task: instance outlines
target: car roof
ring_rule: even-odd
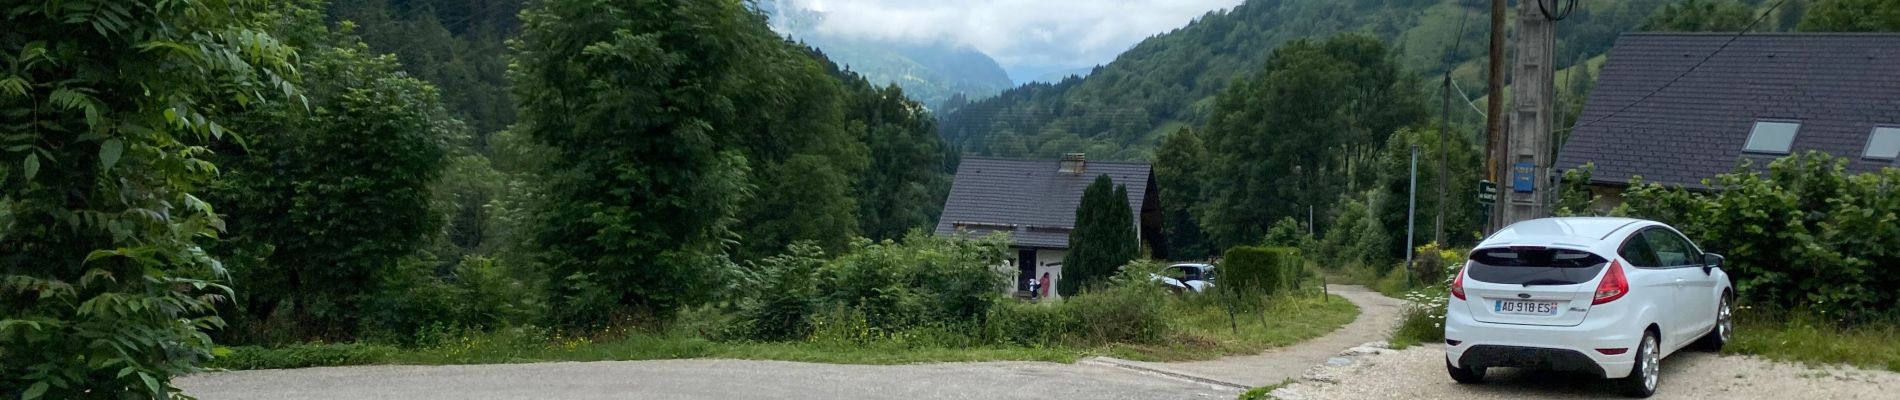
[[[1198,263],[1178,263],[1167,266],[1171,268],[1176,267],[1192,267],[1209,268],[1213,266],[1210,264]]]
[[[1603,241],[1611,239],[1613,234],[1630,229],[1660,224],[1653,221],[1628,218],[1604,217],[1564,217],[1560,218],[1546,218],[1523,221],[1511,225],[1495,233],[1477,247],[1492,247],[1518,245],[1553,245],[1583,248],[1593,248]]]

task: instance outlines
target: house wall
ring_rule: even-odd
[[[1061,278],[1061,263],[1066,254],[1066,250],[1058,249],[1035,249],[1036,255],[1036,261],[1035,276],[1039,278],[1045,273],[1049,274],[1051,278],[1048,292],[1050,298],[1057,299],[1061,297],[1053,287]],[[1006,264],[997,266],[999,272],[1007,273],[1011,280],[1009,284],[1003,290],[1004,294],[1014,296],[1018,294],[1017,287],[1014,280],[1018,271],[1016,257],[1021,250],[1029,250],[1024,248],[1011,247],[1010,256]]]

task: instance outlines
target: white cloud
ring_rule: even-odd
[[[939,41],[967,45],[986,53],[1007,67],[1030,65],[1073,68],[1104,64],[1142,39],[1177,28],[1210,11],[1232,7],[1243,0],[818,0],[780,0],[790,6],[824,13],[824,19],[813,28],[824,34],[858,38],[919,42]]]

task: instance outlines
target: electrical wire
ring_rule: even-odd
[[[1728,47],[1752,30],[1781,6],[1785,4],[1787,0],[1779,0],[1755,20],[1731,37],[1715,50],[1701,59],[1686,70],[1667,81],[1662,85],[1631,102],[1626,104],[1610,113],[1586,122],[1580,123],[1568,128],[1556,130],[1556,132],[1571,131],[1595,124],[1608,119],[1628,110],[1633,107],[1646,101],[1662,91],[1672,86],[1688,75],[1694,72]]]
[[[1579,0],[1570,0],[1557,14],[1553,14],[1550,9],[1545,3],[1546,0],[1536,0],[1540,11],[1547,20],[1552,21],[1561,21],[1571,16]],[[1565,0],[1548,0],[1554,2],[1561,2]]]

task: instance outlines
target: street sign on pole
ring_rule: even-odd
[[[1479,192],[1476,197],[1481,204],[1494,204],[1496,200],[1498,188],[1496,183],[1489,180],[1481,180],[1479,187]]]

